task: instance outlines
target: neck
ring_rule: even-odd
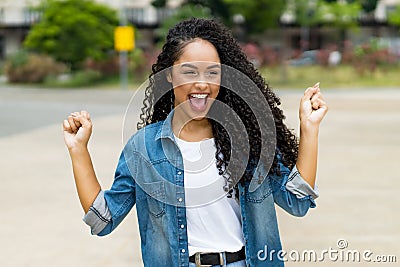
[[[174,134],[179,138],[183,140],[188,141],[194,142],[203,140],[208,139],[213,137],[212,129],[210,121],[206,118],[198,119],[185,120],[175,113],[172,119],[172,126]]]

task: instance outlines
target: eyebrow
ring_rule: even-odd
[[[181,68],[186,67],[192,68],[194,69],[198,69],[198,67],[192,64],[186,63],[185,63],[181,65]],[[216,65],[211,65],[206,68],[206,69],[219,68],[220,68],[220,64],[214,64]]]

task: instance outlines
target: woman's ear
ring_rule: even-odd
[[[166,74],[166,78],[168,82],[172,83],[172,73],[170,71]]]

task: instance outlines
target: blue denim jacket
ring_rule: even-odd
[[[84,219],[87,224],[91,226],[92,233],[101,236],[111,233],[121,222],[135,204],[136,206],[141,242],[142,258],[145,266],[187,267],[189,262],[186,211],[185,204],[183,159],[174,139],[170,116],[167,120],[146,126],[130,138],[122,153],[116,170],[114,182],[111,189],[100,192]],[[319,196],[301,177],[296,168],[290,170],[280,162],[281,176],[275,175],[268,175],[268,170],[261,168],[257,168],[257,178],[260,174],[265,178],[259,187],[254,191],[249,190],[249,182],[244,185],[239,184],[239,200],[241,211],[243,234],[245,242],[246,265],[251,267],[262,266],[283,266],[282,255],[277,253],[281,248],[274,202],[294,216],[304,216],[310,207],[315,207],[314,199]],[[276,250],[272,257],[265,257],[265,247],[269,252]]]

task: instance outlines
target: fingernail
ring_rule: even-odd
[[[319,87],[320,83],[321,82],[317,82],[314,86],[315,87]]]

